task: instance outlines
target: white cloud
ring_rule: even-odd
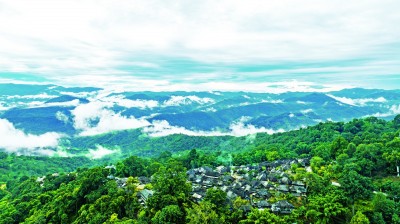
[[[15,128],[14,125],[5,119],[0,119],[0,148],[5,148],[9,152],[17,152],[21,150],[25,150],[25,152],[35,154],[43,152],[48,152],[49,148],[53,148],[58,145],[58,141],[62,136],[62,135],[54,132],[50,132],[40,135],[27,134],[20,130]]]
[[[57,96],[46,97],[51,95],[44,94],[43,96],[37,95],[17,96],[19,95],[6,97],[4,98],[8,100],[8,107],[5,107],[5,109],[9,109],[13,107],[27,107],[31,108],[40,107],[50,107],[54,106],[63,107],[75,107],[79,105],[80,103],[79,99],[75,99],[70,101],[62,102],[53,102],[47,103],[43,100],[45,99],[57,97]],[[26,99],[24,101],[20,100],[22,99]],[[0,111],[1,109],[1,102],[0,104]]]
[[[50,106],[67,107],[75,107],[79,105],[80,104],[80,100],[78,99],[74,99],[74,100],[63,102],[56,102],[46,103],[41,106]]]
[[[223,95],[222,94],[222,93],[214,91],[209,91],[209,93],[219,96]]]
[[[71,86],[91,86],[105,88],[97,92],[89,99],[99,99],[108,96],[109,94],[127,91],[149,91],[161,92],[178,91],[194,92],[199,91],[206,91],[216,93],[213,91],[236,92],[240,91],[247,92],[265,93],[265,92],[277,94],[287,92],[325,92],[338,91],[347,88],[354,88],[354,85],[346,84],[342,83],[338,84],[325,83],[318,83],[306,81],[300,81],[292,78],[284,81],[261,81],[256,78],[249,77],[245,82],[237,82],[227,79],[221,80],[217,77],[223,77],[224,73],[219,73],[212,77],[215,81],[200,78],[193,82],[176,83],[170,80],[171,77],[165,77],[161,74],[157,74],[158,78],[150,79],[152,78],[141,79],[140,76],[131,76],[126,74],[122,75],[113,75],[107,74],[107,76],[97,75],[75,75],[57,77],[53,77],[55,82]],[[190,76],[193,74],[185,74]]]
[[[235,136],[237,137],[250,135],[258,133],[266,133],[271,134],[285,131],[282,129],[276,130],[268,129],[264,127],[258,128],[253,125],[249,124],[243,124],[250,118],[242,117],[239,121],[233,122],[229,127],[229,132],[224,132],[215,130],[213,131],[197,131],[189,130],[183,127],[171,126],[166,120],[160,121],[153,121],[151,125],[147,127],[143,128],[143,132],[147,133],[152,137],[159,137],[166,136],[174,134],[182,134],[190,136]]]
[[[0,39],[0,66],[3,71],[43,74],[49,79],[67,83],[91,84],[107,87],[115,76],[139,76],[147,69],[163,67],[157,62],[164,61],[163,57],[182,58],[219,65],[263,63],[267,64],[299,62],[342,61],[374,55],[372,63],[361,63],[354,66],[330,65],[323,67],[275,69],[263,72],[262,76],[271,75],[278,78],[282,74],[305,74],[326,73],[326,70],[344,73],[362,75],[366,73],[398,74],[399,60],[392,56],[398,52],[397,44],[400,37],[399,27],[400,19],[398,12],[399,2],[395,0],[372,0],[344,2],[340,0],[325,1],[309,0],[298,2],[287,0],[275,1],[205,0],[195,4],[185,1],[177,1],[173,4],[158,0],[154,1],[137,0],[103,1],[51,1],[39,0],[30,5],[25,1],[3,1],[1,6],[0,25],[2,32]],[[148,90],[157,85],[148,83],[134,82],[132,79],[129,83]],[[219,74],[212,74],[205,79],[222,83],[226,80]],[[171,72],[158,75],[172,83],[176,77],[171,77]],[[245,76],[253,80],[261,75],[248,72]],[[146,73],[139,81],[157,81],[157,77],[150,80]],[[200,89],[196,85],[192,84],[189,89]],[[245,88],[239,84],[235,90],[240,90]],[[111,81],[96,83],[99,79]],[[188,87],[182,83],[175,86]],[[159,61],[151,59],[161,57]],[[219,85],[215,85],[213,89],[218,89]],[[222,89],[231,89],[231,85]],[[223,72],[230,72],[228,67]],[[261,81],[257,79],[252,85]]]
[[[290,113],[289,116],[291,118],[292,118],[296,116],[292,113]]]
[[[97,92],[98,91],[86,92],[75,92],[61,91],[60,94],[65,95],[67,95],[76,97],[81,98],[85,98],[90,97],[96,94]]]
[[[26,106],[30,108],[39,107],[43,106],[46,103],[42,101],[32,101],[30,102],[19,102],[15,105],[18,106],[22,106],[22,107]]]
[[[81,102],[77,99],[75,99],[75,100],[63,102],[55,102],[47,103],[43,101],[36,101],[21,102],[23,101],[10,102],[8,107],[4,107],[4,110],[9,109],[13,107],[26,107],[30,108],[45,107],[50,107],[54,106],[61,107],[75,107],[79,105],[80,103]],[[0,105],[0,110],[2,110],[1,103]]]
[[[108,149],[100,145],[96,145],[96,149],[89,149],[89,151],[86,155],[88,158],[93,159],[100,159],[106,156],[117,153],[120,153],[120,150],[116,149]]]
[[[311,109],[304,109],[306,110],[301,110],[301,113],[305,114],[313,112],[313,110]]]
[[[77,107],[73,110],[71,112],[74,117],[74,126],[77,130],[81,131],[80,134],[82,136],[88,136],[101,134],[106,133],[112,131],[122,130],[133,129],[144,127],[150,124],[147,120],[143,119],[137,119],[133,116],[127,117],[121,115],[121,114],[113,112],[112,110],[105,108],[110,105],[109,103],[99,102],[90,102],[90,103],[81,105]]]
[[[277,99],[279,100],[263,100],[260,102],[265,103],[271,103],[278,104],[283,103],[283,100]]]
[[[73,54],[67,58],[68,66],[80,68],[84,65],[101,67],[116,63],[119,54],[114,49],[160,51],[174,55],[191,53],[192,56],[203,60],[250,60],[256,58],[272,59],[281,58],[293,59],[297,56],[312,58],[328,58],[337,56],[358,54],[380,41],[384,42],[397,41],[398,29],[392,28],[399,20],[396,9],[399,5],[394,1],[379,1],[347,2],[345,8],[340,0],[325,2],[313,0],[297,3],[287,0],[275,2],[224,0],[226,1],[203,1],[194,5],[181,0],[172,5],[162,1],[120,1],[116,3],[112,1],[67,1],[63,2],[39,1],[33,6],[19,1],[10,1],[3,4],[2,11],[3,22],[0,27],[7,35],[3,41],[5,49],[15,49],[15,54],[27,53],[44,57],[52,54],[50,45],[59,50],[72,49]],[[54,58],[45,66],[39,67],[40,70],[48,70],[56,66],[63,67],[58,58]],[[41,44],[49,47],[42,53],[30,44],[30,38],[36,38]],[[151,63],[138,60],[130,64],[146,68],[158,66]],[[15,62],[12,67],[16,70],[22,70],[28,65]],[[99,60],[92,60],[97,53]],[[10,37],[18,37],[17,41]],[[304,55],[305,49],[309,53]],[[105,48],[99,46],[110,46]]]
[[[176,134],[182,134],[192,136],[219,136],[223,135],[216,132],[195,131],[194,131],[186,129],[187,128],[175,126],[171,126],[168,122],[164,120],[160,121],[158,120],[154,120],[151,125],[143,128],[143,132],[147,133],[152,137],[159,137],[171,135]]]
[[[225,81],[213,82],[207,82],[209,81],[203,83],[199,82],[194,84],[189,83],[181,84],[176,84],[170,83],[166,86],[162,84],[153,88],[162,91],[210,91],[215,90],[231,92],[244,91],[246,92],[275,93],[277,94],[287,92],[324,92],[337,91],[342,89],[352,87],[348,85],[335,85],[331,84],[327,85],[319,85],[315,87],[316,84],[312,82],[308,82],[293,80],[289,81],[273,82],[245,82],[238,83]],[[144,88],[143,87],[136,87],[138,88]]]
[[[71,157],[75,155],[69,153],[64,149],[60,147],[58,147],[57,151],[54,152],[54,155],[56,155],[60,157]]]
[[[49,99],[57,97],[56,95],[49,95],[46,93],[41,93],[43,94],[31,95],[12,95],[5,97],[8,99]]]
[[[154,121],[151,123],[146,120],[150,117],[143,117],[138,119],[132,116],[128,117],[122,115],[114,112],[110,109],[120,98],[105,97],[100,100],[93,101],[87,104],[82,104],[71,111],[75,129],[79,130],[81,136],[88,136],[106,133],[111,131],[131,129],[143,128],[143,131],[153,137],[164,136],[174,134],[182,134],[192,136],[224,136],[228,135],[235,136],[242,136],[261,132],[265,132],[270,134],[277,132],[275,130],[264,128],[257,128],[252,125],[247,125],[243,123],[247,120],[242,119],[231,124],[229,128],[230,132],[212,131],[199,131],[189,130],[183,127],[173,126],[166,121]],[[202,104],[214,102],[211,98],[200,98],[196,96],[189,96],[185,97],[177,96],[173,96],[169,101],[165,101],[163,105],[185,105],[194,102]],[[59,119],[65,119],[65,117],[59,114]],[[210,107],[210,111],[214,111],[216,110]]]
[[[40,106],[44,104],[44,102],[40,101],[32,101],[28,102],[18,101],[10,101],[8,102],[0,102],[0,111],[5,111],[15,107],[36,107]]]
[[[9,109],[12,107],[8,107],[4,104],[6,103],[0,102],[0,111],[4,111]]]
[[[93,120],[99,117],[102,110],[107,107],[111,107],[113,105],[111,104],[106,104],[102,102],[97,101],[95,102],[91,102],[87,104],[84,104],[80,105],[73,110],[71,112],[74,117],[74,128],[83,130],[89,128],[90,125],[87,123],[89,123]]]
[[[370,115],[364,116],[367,117],[371,116],[378,117],[387,117],[395,115],[400,114],[400,105],[392,105],[387,112],[381,113],[380,112]]]
[[[284,130],[282,129],[275,130],[266,128],[264,127],[258,128],[253,125],[249,124],[244,124],[244,120],[245,122],[246,118],[241,118],[239,122],[235,122],[230,125],[229,129],[231,130],[230,135],[237,136],[237,137],[241,136],[245,136],[258,133],[262,133],[273,134],[279,132],[284,132]]]
[[[62,112],[61,111],[57,111],[59,112],[56,112],[56,118],[59,120],[65,122],[63,123],[68,123],[69,119],[69,117]]]
[[[393,105],[392,107],[391,105],[390,111],[394,114],[400,114],[400,105],[395,106],[397,105]]]
[[[60,155],[57,152],[51,149],[41,148],[38,149],[33,152],[31,151],[24,151],[17,153],[28,155],[32,155],[32,154],[36,155],[45,156],[49,156]]]
[[[101,134],[106,133],[112,131],[132,129],[140,128],[149,125],[149,121],[142,119],[137,119],[132,116],[133,117],[126,117],[119,115],[121,114],[116,114],[108,110],[103,110],[99,116],[98,118],[99,120],[98,124],[94,126],[89,126],[89,125],[79,134],[83,136],[88,136]]]
[[[13,83],[14,84],[21,84],[34,85],[38,85],[51,84],[50,82],[34,81],[30,81],[18,80],[14,78],[1,78],[0,76],[0,83],[5,84]]]
[[[335,99],[336,100],[349,105],[358,106],[365,106],[369,103],[384,103],[388,101],[383,97],[375,98],[367,98],[355,99],[344,97],[337,97],[333,95],[329,94],[326,94],[330,97]]]
[[[167,106],[166,107],[170,106],[174,106],[189,105],[194,103],[201,104],[208,104],[216,102],[213,99],[205,97],[206,98],[200,98],[196,96],[192,95],[193,96],[171,96],[171,98],[163,103],[163,106]]]
[[[296,101],[297,104],[301,104],[306,105],[310,104],[310,102],[298,101]]]
[[[133,107],[142,108],[140,109],[150,108],[154,108],[158,106],[158,102],[154,100],[127,100],[125,99],[118,102],[117,103],[118,105],[129,108]]]
[[[204,112],[217,112],[217,110],[213,107],[208,107],[208,108],[201,110]]]
[[[136,100],[132,100],[124,98],[124,96],[120,95],[114,95],[116,96],[111,96],[104,98],[102,98],[102,101],[115,103],[116,104],[123,107],[130,108],[137,108],[144,109],[149,108],[151,109],[159,106],[159,105],[158,101],[152,100],[142,100],[138,99]]]

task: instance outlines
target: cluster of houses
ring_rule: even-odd
[[[279,213],[289,213],[293,210],[294,206],[286,200],[282,200],[272,204],[268,202],[271,197],[280,193],[287,194],[291,194],[296,197],[305,197],[307,193],[307,189],[304,182],[300,181],[293,181],[289,175],[291,167],[294,163],[302,167],[306,167],[310,164],[308,159],[298,159],[294,160],[280,160],[272,162],[264,162],[257,165],[227,166],[221,166],[214,169],[207,167],[203,167],[192,169],[187,171],[188,179],[192,184],[192,199],[198,202],[202,200],[206,194],[207,189],[216,187],[227,193],[228,200],[233,200],[238,196],[251,202],[252,206],[261,209],[271,209],[271,211]]]
[[[279,160],[272,162],[263,162],[256,165],[228,166],[219,166],[214,169],[209,167],[203,167],[191,169],[187,171],[187,178],[192,184],[192,199],[198,203],[205,197],[206,193],[209,188],[218,188],[227,193],[228,200],[232,202],[238,197],[249,201],[253,207],[261,209],[269,209],[274,212],[286,214],[291,212],[294,208],[292,204],[285,200],[281,200],[271,204],[269,199],[280,194],[290,194],[296,197],[306,197],[307,193],[306,184],[302,181],[296,180],[292,180],[291,169],[295,163],[298,167],[303,167],[309,171],[310,159],[291,159],[289,160]],[[151,178],[142,176],[138,178],[139,184],[137,188],[139,191],[138,195],[140,203],[145,205],[148,198],[152,196],[154,192],[148,189],[145,189],[145,185],[151,182]],[[115,180],[119,188],[125,188],[127,185],[128,178],[121,178],[110,175],[106,178]],[[36,181],[43,187],[46,176],[38,177]],[[106,166],[105,169],[116,170],[115,166]],[[58,176],[58,172],[51,175]]]
[[[293,181],[291,175],[291,168],[295,163],[299,167],[309,168],[310,159],[294,159],[290,160],[279,160],[272,162],[263,162],[256,165],[228,166],[220,166],[214,169],[207,167],[194,168],[187,171],[188,181],[192,182],[192,197],[194,201],[199,202],[205,197],[206,193],[209,188],[218,188],[227,193],[228,200],[232,201],[237,197],[248,200],[252,206],[261,209],[269,209],[274,212],[285,214],[291,213],[294,208],[292,204],[285,200],[281,200],[274,203],[269,203],[270,199],[278,194],[290,194],[296,197],[306,197],[307,191],[305,183],[299,180]],[[144,188],[145,184],[150,183],[150,179],[146,177],[139,177],[138,196],[140,202],[144,205],[149,197],[155,192]],[[127,178],[120,178],[109,175],[108,179],[115,179],[119,187],[123,188],[126,186]]]

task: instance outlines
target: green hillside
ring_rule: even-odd
[[[225,137],[191,137],[180,135],[156,138],[141,135],[139,131],[125,131],[101,136],[72,139],[68,144],[77,150],[92,147],[100,141],[106,146],[114,146],[117,141],[121,143],[120,161],[104,160],[90,160],[85,157],[61,158],[56,157],[44,158],[1,154],[2,183],[0,193],[0,223],[399,223],[400,203],[400,180],[395,168],[400,165],[400,114],[392,122],[374,118],[356,119],[348,123],[338,122],[321,123],[315,126],[289,132],[271,135],[263,134],[241,138]],[[269,187],[265,187],[267,194],[264,204],[273,204],[270,208],[260,210],[261,202],[254,202],[255,195],[243,198],[239,195],[233,199],[222,187],[226,185],[211,184],[201,200],[195,200],[192,186],[196,186],[196,177],[191,175],[199,167],[212,176],[218,166],[230,167],[231,173],[225,171],[218,178],[240,175],[252,184],[259,180],[260,173],[268,174]],[[275,190],[285,186],[304,182],[307,195]],[[279,205],[284,207],[284,203],[293,206],[284,211],[273,207]],[[233,186],[243,182],[237,180],[230,180]],[[279,171],[280,176],[269,176]],[[309,161],[302,164],[294,161]],[[92,167],[88,168],[75,168],[81,166]],[[130,155],[143,155],[124,158]]]

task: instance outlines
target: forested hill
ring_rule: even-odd
[[[114,153],[113,158],[119,151],[114,145],[120,146],[122,151],[140,148],[145,156],[163,148],[165,144],[161,141],[156,147],[147,146],[149,139],[145,136],[160,137],[178,134],[184,134],[190,136],[232,136],[236,137],[265,132],[269,134],[294,130],[327,121],[339,121],[348,122],[355,118],[374,116],[390,121],[400,112],[400,90],[364,89],[356,88],[330,92],[287,92],[278,94],[242,92],[118,92],[94,88],[67,88],[50,85],[0,84],[0,127],[2,138],[0,142],[0,151],[33,156],[53,155],[58,154],[75,156],[96,151]],[[209,138],[192,138],[203,143],[204,147],[214,148],[220,143]],[[176,150],[192,145],[176,144],[172,147]],[[178,141],[165,139],[170,150],[169,143]],[[131,143],[133,137],[138,144]]]
[[[400,180],[395,167],[400,165],[400,114],[390,121],[381,120],[373,117],[362,119],[356,119],[348,123],[338,122],[321,123],[315,126],[289,132],[270,135],[260,133],[256,136],[239,138],[228,138],[211,148],[199,148],[187,146],[187,150],[176,150],[172,148],[151,158],[133,156],[112,164],[104,164],[90,168],[80,168],[72,172],[61,167],[84,165],[85,159],[78,161],[74,164],[73,159],[46,158],[50,161],[57,161],[61,169],[52,171],[45,176],[30,176],[25,173],[18,173],[15,167],[28,166],[32,161],[24,163],[25,157],[2,154],[0,168],[5,179],[0,188],[0,223],[192,223],[399,223],[400,203]],[[268,178],[263,182],[265,202],[266,209],[259,209],[259,203],[254,203],[254,195],[248,198],[231,198],[225,185],[206,183],[210,186],[203,197],[193,198],[195,181],[190,181],[188,170],[199,167],[205,170],[212,170],[219,166],[229,167],[235,170],[238,165],[246,165],[233,173],[234,178],[230,179],[229,171],[215,178],[229,178],[233,187],[245,190],[246,180],[252,186],[261,180],[259,174],[265,173]],[[299,195],[290,191],[276,191],[280,185],[293,187],[295,183],[304,183],[307,190],[305,195]],[[243,149],[237,153],[233,150],[223,151],[218,148],[233,145],[235,141]],[[301,158],[309,159],[311,165],[292,162]],[[278,211],[272,207],[278,204],[287,210]],[[40,156],[31,160],[40,161]],[[185,141],[185,137],[179,137],[180,141]]]

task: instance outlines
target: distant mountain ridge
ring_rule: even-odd
[[[228,131],[229,125],[243,117],[248,117],[247,124],[273,129],[283,129],[288,130],[305,125],[315,124],[321,121],[330,120],[344,121],[360,117],[379,114],[387,115],[382,117],[390,119],[394,117],[396,111],[390,111],[391,107],[400,105],[400,92],[396,90],[362,89],[358,88],[326,93],[315,93],[291,92],[282,94],[231,92],[220,92],[216,93],[204,92],[133,92],[111,93],[100,96],[101,89],[89,87],[83,88],[69,88],[47,85],[29,85],[1,84],[0,97],[0,104],[9,110],[3,109],[0,118],[7,119],[17,127],[32,133],[43,133],[50,130],[38,124],[37,118],[48,119],[49,123],[56,118],[57,111],[67,114],[69,119],[73,120],[72,110],[81,105],[94,103],[102,104],[110,110],[123,116],[139,118],[145,117],[150,122],[157,120],[166,120],[170,125],[181,127],[195,131],[220,129]],[[362,106],[354,106],[330,97],[329,95],[354,99],[369,99],[372,101]],[[61,131],[57,126],[66,126],[60,122],[53,122],[54,130]],[[72,125],[67,133],[79,134],[79,130],[74,130]],[[373,99],[385,99],[385,102],[379,103],[373,102]],[[261,122],[267,120],[285,120],[285,122]],[[72,105],[73,100],[80,101]],[[312,112],[313,116],[306,116]],[[36,125],[30,124],[34,121]],[[46,119],[41,122],[46,123]],[[303,120],[307,117],[307,121]]]
[[[176,134],[199,136],[219,136],[223,135],[238,136],[243,136],[262,132],[271,133],[287,131],[313,125],[326,121],[347,121],[357,118],[374,116],[389,120],[393,119],[395,115],[400,113],[400,90],[363,89],[357,88],[325,93],[315,92],[288,92],[280,94],[241,92],[125,92],[115,92],[91,87],[69,88],[51,85],[32,85],[0,84],[0,118],[10,123],[13,127],[6,129],[5,135],[18,131],[26,134],[21,137],[38,136],[53,132],[67,138],[82,136],[88,137],[118,131],[133,129],[139,129],[143,134],[154,137]]]

